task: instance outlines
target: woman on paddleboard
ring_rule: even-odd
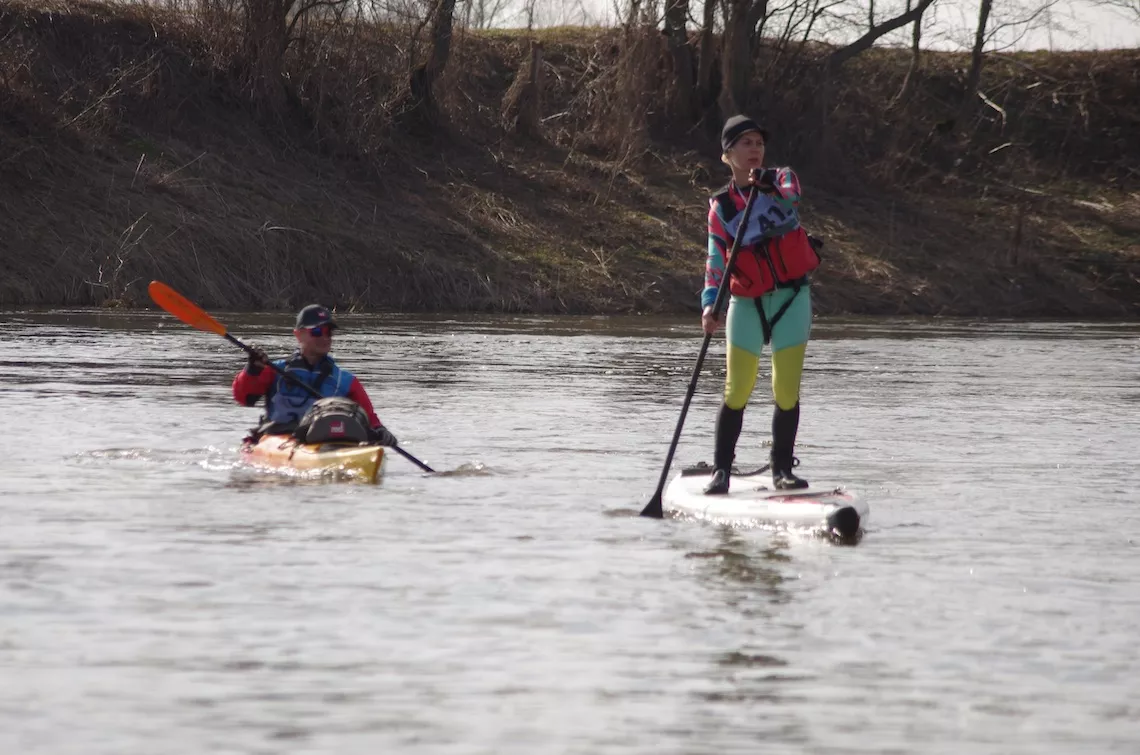
[[[727,365],[724,400],[716,421],[714,471],[704,493],[728,494],[735,449],[742,428],[743,414],[755,386],[763,345],[770,344],[774,406],[772,425],[771,473],[775,489],[806,488],[808,483],[793,473],[793,453],[800,415],[799,394],[803,363],[811,325],[811,296],[807,274],[819,265],[819,256],[799,222],[800,183],[791,168],[763,168],[768,132],[747,116],[737,115],[727,120],[722,131],[722,161],[732,169],[732,180],[710,200],[708,219],[708,253],[702,302],[702,328],[706,334],[714,334],[720,323],[712,311],[736,235],[742,234],[736,262],[729,278],[731,298],[726,317]],[[750,191],[758,191],[748,218],[743,217]]]

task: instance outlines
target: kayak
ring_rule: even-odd
[[[327,474],[368,483],[376,483],[380,481],[386,448],[377,445],[343,442],[330,442],[315,444],[300,443],[290,435],[263,435],[255,444],[247,442],[242,446],[242,453],[247,462],[254,465],[288,469],[303,473],[318,473],[323,476]]]
[[[664,509],[710,520],[750,521],[801,528],[819,529],[845,539],[858,538],[869,517],[869,505],[841,486],[813,485],[807,488],[788,490],[775,490],[770,475],[765,472],[735,474],[731,477],[729,494],[707,496],[702,490],[708,482],[712,469],[707,464],[684,470],[669,483],[662,498]]]

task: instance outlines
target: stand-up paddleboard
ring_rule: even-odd
[[[845,539],[858,537],[869,516],[869,506],[842,487],[813,485],[807,488],[791,490],[775,490],[766,468],[750,473],[734,473],[731,478],[729,494],[708,496],[702,492],[711,477],[712,467],[703,462],[693,467],[686,468],[669,483],[662,498],[665,509],[712,520],[751,521],[822,530]]]

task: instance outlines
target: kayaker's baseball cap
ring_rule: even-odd
[[[327,308],[317,304],[305,306],[298,314],[295,327],[297,330],[314,327],[327,324],[333,328],[338,327],[331,313]]]
[[[768,131],[762,128],[752,119],[744,115],[737,115],[728,119],[723,126],[721,139],[722,151],[726,152],[743,134],[754,131],[760,133],[766,143],[768,139]]]

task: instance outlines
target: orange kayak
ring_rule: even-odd
[[[378,445],[347,443],[302,444],[290,435],[263,435],[256,444],[244,443],[242,453],[247,462],[254,465],[289,469],[305,473],[329,474],[339,479],[345,478],[368,483],[379,483],[386,449]]]

